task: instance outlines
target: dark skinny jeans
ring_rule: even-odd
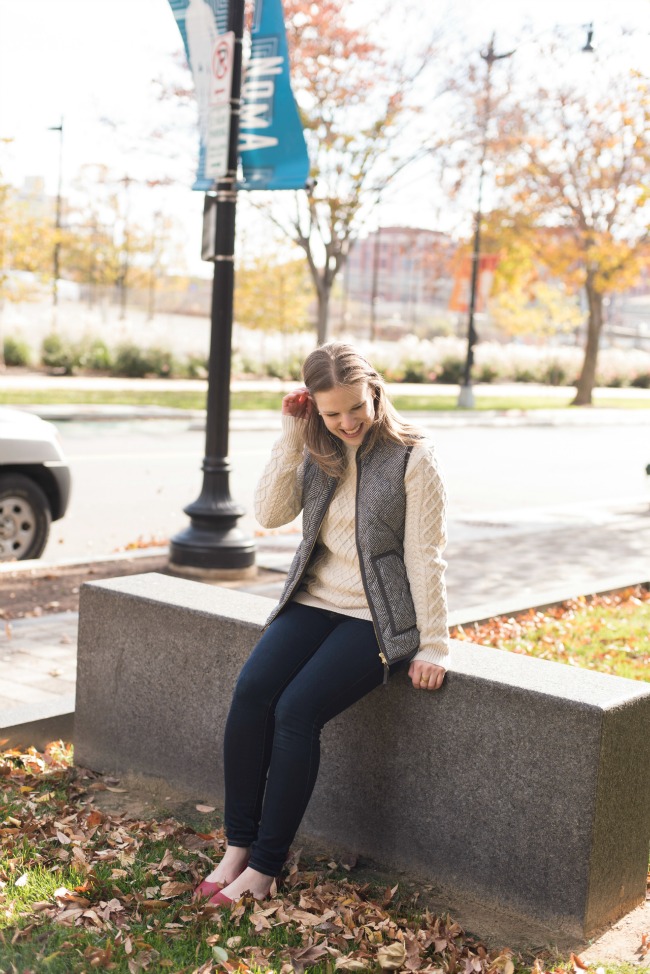
[[[230,846],[252,847],[249,865],[267,876],[279,875],[310,799],[318,775],[321,730],[325,723],[383,683],[383,671],[373,623],[291,602],[263,634],[239,675],[226,725],[224,743],[225,791],[225,828]],[[407,664],[398,663],[391,667],[391,673]]]

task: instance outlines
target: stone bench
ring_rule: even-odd
[[[650,685],[455,641],[452,666],[442,690],[432,695],[414,690],[403,673],[325,727],[320,777],[303,826],[303,833],[330,847],[343,847],[428,880],[454,895],[472,896],[491,908],[540,922],[557,932],[583,938],[612,923],[644,900],[650,829]],[[76,761],[99,771],[156,776],[204,801],[222,801],[222,735],[234,682],[273,604],[272,600],[154,573],[85,584],[81,594],[75,734]]]

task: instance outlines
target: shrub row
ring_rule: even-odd
[[[142,348],[132,343],[124,343],[111,350],[101,338],[86,338],[76,343],[54,332],[43,339],[39,363],[52,373],[69,375],[81,370],[135,378],[150,376],[203,378],[207,376],[207,359],[195,356],[180,360],[165,348]],[[582,358],[581,350],[574,347],[539,347],[483,343],[477,347],[472,376],[477,383],[512,382],[532,382],[553,386],[570,386],[576,383]],[[465,368],[464,343],[457,339],[418,340],[412,336],[396,342],[357,343],[390,382],[460,384]],[[232,366],[233,375],[243,377],[272,377],[300,382],[302,361],[313,345],[312,336],[296,335],[290,346],[283,338],[236,328]],[[650,389],[650,354],[636,350],[605,349],[601,353],[597,385],[604,387],[631,387]],[[25,366],[33,364],[28,344],[9,337],[4,339],[4,360],[8,366]]]
[[[193,356],[182,362],[175,358],[169,350],[162,348],[142,348],[130,343],[121,344],[112,352],[103,340],[96,338],[73,342],[57,334],[50,334],[42,342],[40,358],[40,364],[53,374],[71,375],[80,370],[106,373],[133,378],[149,376],[201,378],[207,376],[207,360]],[[28,366],[32,364],[31,352],[26,343],[6,337],[3,351],[5,364],[9,366]]]

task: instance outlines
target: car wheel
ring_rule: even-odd
[[[0,474],[0,561],[32,559],[40,557],[46,545],[51,521],[51,512],[47,497],[39,485],[26,476],[19,474]]]

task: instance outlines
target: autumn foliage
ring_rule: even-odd
[[[20,972],[109,970],[122,974],[169,971],[173,974],[258,974],[269,971],[291,974],[313,972],[399,970],[429,974],[510,974],[528,969],[534,974],[579,972],[588,966],[572,954],[567,965],[550,953],[527,959],[502,945],[491,946],[470,935],[449,915],[435,915],[425,905],[432,888],[419,883],[401,894],[399,884],[382,887],[353,880],[355,860],[321,858],[303,865],[296,851],[271,899],[260,903],[245,897],[227,912],[191,903],[190,891],[221,855],[225,846],[223,830],[207,816],[215,811],[211,806],[195,806],[206,826],[194,828],[169,817],[162,820],[108,810],[100,795],[118,802],[126,793],[119,781],[70,767],[71,749],[57,741],[40,753],[35,748],[9,750],[0,754],[0,790],[2,797],[0,880],[0,964]]]

